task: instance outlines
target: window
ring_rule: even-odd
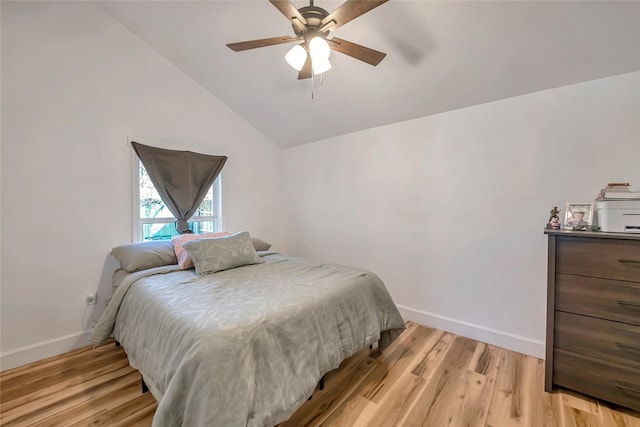
[[[167,240],[178,234],[175,224],[176,220],[171,212],[165,205],[155,188],[141,162],[135,157],[135,165],[137,180],[134,184],[134,237],[134,241]],[[219,175],[197,210],[189,221],[190,228],[194,233],[211,232],[218,231],[220,224],[219,208],[220,204],[220,177]]]

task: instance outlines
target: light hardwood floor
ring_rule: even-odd
[[[640,427],[640,414],[567,391],[559,391],[549,394],[543,391],[544,364],[541,360],[409,322],[407,330],[384,352],[365,350],[346,360],[339,369],[327,374],[325,390],[315,390],[312,400],[305,403],[282,427],[323,426],[363,427],[376,426],[481,426],[502,427],[515,426],[548,427],[609,426]],[[150,426],[156,404],[150,393],[141,394],[139,374],[129,367],[123,350],[112,343],[94,348],[83,348],[67,354],[4,372],[0,376],[0,426]]]

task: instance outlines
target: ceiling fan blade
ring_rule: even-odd
[[[232,43],[226,45],[235,52],[251,49],[281,44],[292,42],[300,40],[300,37],[284,36],[280,36],[278,37],[274,37],[262,39]]]
[[[348,0],[332,12],[322,20],[322,27],[334,21],[336,23],[330,26],[332,31],[378,6],[388,1],[389,0]]]
[[[301,79],[307,79],[312,77],[312,63],[311,56],[309,55],[308,54],[305,62],[302,68],[299,72],[298,77],[299,81]]]
[[[331,38],[333,39],[328,40],[331,47],[334,50],[362,61],[374,66],[378,65],[387,54],[370,48],[335,37]]]
[[[290,1],[286,0],[269,0],[284,16],[292,22],[292,24],[298,27],[298,29],[303,30],[308,23],[306,19],[301,14],[298,10]]]

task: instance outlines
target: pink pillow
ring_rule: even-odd
[[[185,242],[201,239],[213,238],[227,236],[231,235],[231,233],[223,232],[214,233],[208,232],[210,233],[194,234],[184,234],[172,237],[172,244],[180,269],[188,269],[194,267],[193,261],[186,251],[183,246]]]

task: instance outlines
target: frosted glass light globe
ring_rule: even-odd
[[[330,55],[331,51],[330,47],[326,40],[321,37],[314,37],[309,43],[309,51],[311,56],[313,60],[320,59],[328,59]]]
[[[313,71],[314,75],[320,74],[325,72],[331,69],[331,65],[328,58],[314,59],[312,57],[312,63]]]
[[[285,56],[285,59],[289,65],[297,71],[301,70],[307,58],[307,53],[305,49],[300,45],[294,45]]]

